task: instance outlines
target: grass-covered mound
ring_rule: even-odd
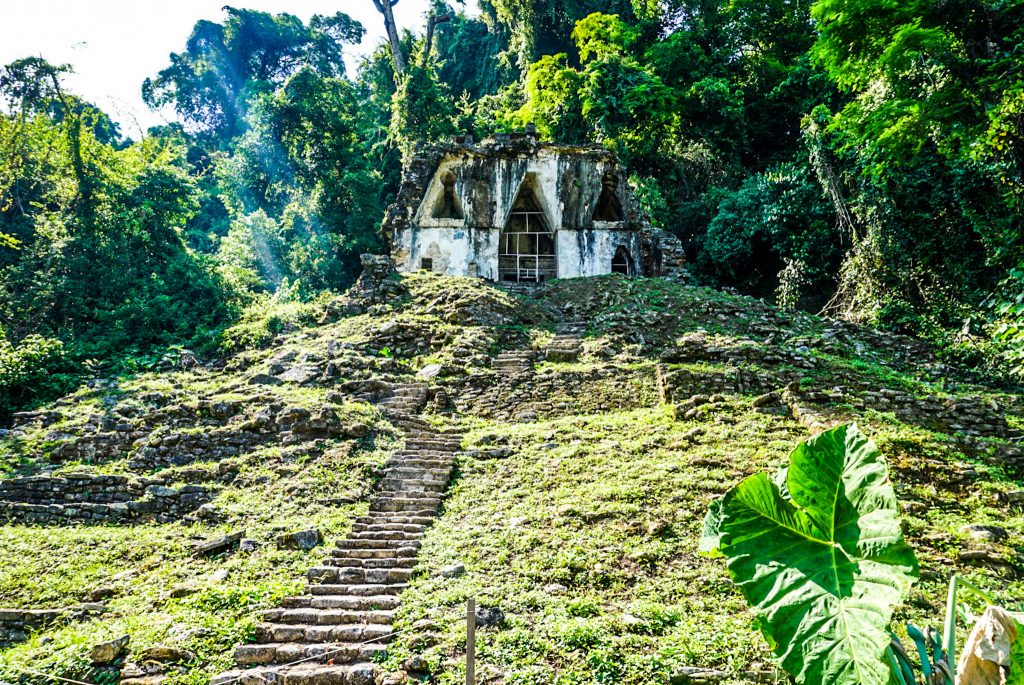
[[[419,571],[401,606],[398,625],[410,632],[395,641],[385,665],[398,673],[414,653],[440,683],[460,681],[465,598],[502,609],[505,621],[478,634],[481,683],[669,683],[691,668],[711,668],[741,682],[772,670],[770,654],[720,563],[697,555],[699,529],[709,501],[750,472],[775,469],[816,420],[854,420],[876,440],[892,466],[909,538],[923,564],[923,580],[897,618],[936,623],[949,573],[960,571],[1007,603],[1023,595],[1024,518],[1020,506],[1024,475],[1015,438],[1024,427],[1024,403],[1016,390],[976,369],[956,367],[917,341],[806,315],[783,313],[759,301],[667,281],[609,277],[553,282],[535,297],[520,298],[478,280],[417,274],[398,279],[395,296],[347,311],[320,301],[299,318],[266,316],[238,329],[231,355],[204,366],[97,381],[16,424],[0,438],[0,464],[8,476],[80,472],[160,479],[168,487],[201,483],[216,493],[208,508],[172,522],[82,526],[0,525],[0,608],[50,608],[97,600],[107,604],[92,618],[44,629],[0,654],[1,677],[15,680],[22,669],[87,678],[89,646],[128,633],[132,660],[157,643],[193,652],[195,660],[163,669],[167,685],[203,682],[229,665],[232,646],[249,638],[258,611],[301,589],[303,572],[324,557],[322,547],[308,552],[276,549],[277,534],[316,525],[333,542],[366,507],[378,466],[398,446],[397,433],[366,398],[377,383],[419,381],[440,392],[428,405],[431,420],[464,431],[466,449],[441,518],[425,538]],[[566,321],[584,324],[578,359],[538,363],[532,373],[509,378],[491,370],[493,357],[508,349],[543,353]],[[193,543],[244,528],[257,549],[208,558],[193,556]],[[522,412],[476,411],[495,399],[526,403]],[[305,433],[284,420],[305,417],[329,429]],[[440,577],[434,572],[455,562],[466,565],[464,576]],[[210,450],[163,449],[213,439]],[[971,525],[994,525],[1002,532],[989,536]],[[935,406],[948,415],[940,421],[928,419]]]

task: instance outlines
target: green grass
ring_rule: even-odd
[[[500,630],[482,630],[478,655],[483,666],[515,683],[666,682],[675,665],[724,667],[734,672],[769,666],[765,645],[751,630],[741,602],[727,582],[724,568],[697,556],[696,544],[706,504],[751,469],[768,467],[800,435],[789,422],[736,409],[749,438],[736,441],[735,427],[709,422],[695,445],[683,438],[693,425],[674,423],[665,410],[644,410],[569,418],[526,425],[476,424],[467,435],[468,446],[484,434],[514,448],[511,458],[491,461],[464,460],[441,519],[429,532],[423,551],[425,573],[404,597],[401,626],[429,617],[441,627],[441,644],[428,650],[428,659],[448,665],[439,682],[454,683],[462,678],[457,662],[464,636],[463,603],[469,597],[504,610],[508,624]],[[467,564],[467,575],[456,579],[433,578],[429,571],[457,561]],[[397,665],[409,652],[399,646],[392,658]]]
[[[675,423],[664,410],[637,410],[516,425],[468,421],[466,445],[472,449],[480,438],[514,449],[509,459],[487,461],[463,460],[442,517],[429,532],[422,553],[423,572],[403,599],[400,627],[428,618],[439,626],[435,645],[398,643],[388,664],[396,668],[412,651],[420,651],[439,671],[439,683],[461,683],[466,598],[503,609],[507,624],[478,633],[480,669],[514,683],[666,683],[681,665],[724,669],[738,682],[749,681],[748,671],[771,671],[771,655],[721,563],[696,554],[700,528],[709,502],[750,472],[775,470],[805,433],[792,420],[752,413],[747,402],[734,400],[706,420]],[[913,428],[870,424],[867,428],[890,456],[901,497],[924,503],[919,516],[908,517],[907,530],[927,572],[898,618],[924,624],[940,624],[945,581],[953,567],[1006,602],[1024,595],[1024,583],[997,571],[957,564],[956,552],[964,542],[958,528],[966,523],[998,523],[1011,533],[1004,551],[1008,558],[1018,558],[1024,544],[1024,517],[998,504],[996,494],[1021,485],[997,468],[959,462],[950,439]],[[434,577],[431,572],[456,561],[467,565],[466,576],[453,579]],[[963,491],[957,473],[978,470],[974,486]],[[947,464],[941,472],[922,473],[934,460]],[[704,431],[690,438],[694,426]]]

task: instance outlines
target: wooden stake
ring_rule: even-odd
[[[467,630],[466,653],[466,685],[475,685],[475,634],[476,630],[475,611],[475,599],[469,598],[467,601]]]

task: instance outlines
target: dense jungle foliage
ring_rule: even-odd
[[[1019,0],[816,0],[479,0],[478,14],[437,0],[421,32],[400,34],[348,74],[342,57],[366,32],[345,13],[301,19],[226,6],[223,17],[200,21],[164,69],[140,85],[150,106],[173,108],[182,123],[150,130],[142,140],[127,140],[109,117],[62,86],[68,68],[32,56],[0,68],[0,417],[66,389],[96,368],[126,371],[159,364],[169,351],[185,346],[211,359],[223,348],[226,328],[244,326],[272,336],[321,293],[344,289],[355,277],[359,252],[383,250],[377,227],[398,184],[402,154],[417,144],[471,130],[477,137],[534,123],[547,140],[600,142],[619,153],[655,223],[681,236],[697,279],[802,307],[937,339],[950,354],[1013,376],[1024,369],[1024,3]]]

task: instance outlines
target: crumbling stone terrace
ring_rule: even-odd
[[[209,488],[197,485],[186,485],[179,488],[167,487],[158,479],[131,478],[126,476],[80,474],[72,473],[57,477],[43,476],[16,478],[0,481],[0,522],[11,523],[61,525],[80,523],[128,523],[138,521],[168,522],[179,519],[212,499],[216,492]]]

